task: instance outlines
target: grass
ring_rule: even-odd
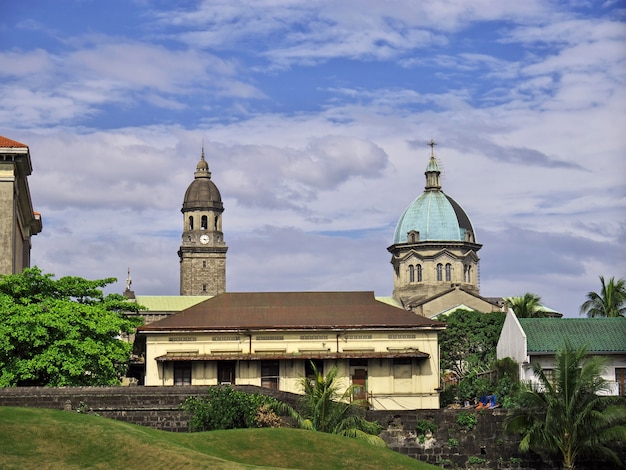
[[[374,447],[356,440],[318,432],[295,429],[248,429],[194,433],[171,433],[95,416],[58,410],[5,407],[0,407],[0,468],[25,470],[72,469],[210,469],[222,470],[259,468],[328,469],[358,468],[363,470],[384,468],[426,470],[433,470],[438,468],[385,449]]]

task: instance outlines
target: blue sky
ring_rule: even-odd
[[[204,145],[210,168],[224,199],[224,233],[228,245],[227,286],[228,291],[373,290],[380,296],[392,294],[393,275],[388,252],[396,222],[407,205],[422,192],[431,137],[439,143],[435,150],[443,170],[443,189],[463,206],[474,225],[481,248],[481,293],[487,297],[539,293],[546,305],[574,317],[588,290],[599,290],[599,275],[626,277],[625,223],[626,5],[624,1],[549,1],[451,0],[443,2],[385,1],[183,1],[7,0],[0,21],[0,134],[29,145],[35,171],[29,181],[34,207],[43,214],[44,231],[33,240],[33,263],[50,273],[98,278],[113,276],[121,280],[112,288],[121,292],[129,266],[136,294],[177,294],[182,199]]]

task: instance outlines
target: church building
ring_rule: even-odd
[[[392,255],[391,262],[394,272],[394,285],[393,296],[402,307],[429,318],[444,314],[456,308],[467,308],[483,312],[502,311],[503,307],[502,299],[486,299],[479,295],[479,259],[478,252],[482,246],[476,239],[476,234],[469,217],[460,204],[442,190],[441,173],[434,151],[435,142],[430,140],[431,154],[425,172],[426,180],[424,192],[411,202],[398,221],[394,235],[393,244],[387,249]]]

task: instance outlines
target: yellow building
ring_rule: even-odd
[[[279,293],[224,293],[203,301],[176,314],[139,328],[138,333],[146,337],[145,385],[216,385],[220,384],[253,385],[301,394],[299,379],[309,374],[311,360],[323,373],[336,365],[344,387],[357,385],[355,398],[367,398],[374,409],[439,409],[439,356],[437,334],[444,328],[443,324],[376,300],[372,292],[283,292]]]

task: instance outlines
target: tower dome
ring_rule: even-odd
[[[204,150],[203,148],[201,158],[197,166],[194,175],[194,179],[186,190],[183,202],[182,212],[200,209],[214,209],[223,210],[221,195],[217,187],[211,179],[211,175],[208,164],[205,159]]]
[[[393,244],[409,242],[409,234],[414,234],[414,240],[425,241],[467,241],[474,242],[474,230],[470,220],[466,213],[456,201],[441,190],[440,179],[440,169],[434,154],[432,153],[426,169],[426,184],[425,191],[408,206],[398,221],[394,235]]]

